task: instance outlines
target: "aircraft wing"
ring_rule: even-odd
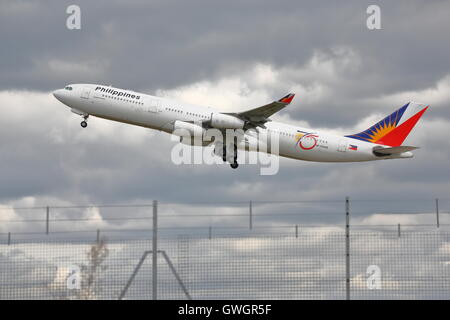
[[[244,120],[249,124],[253,126],[260,126],[264,128],[264,123],[270,120],[268,118],[285,107],[290,104],[296,94],[291,93],[276,101],[275,101],[266,105],[246,111],[237,113],[226,113],[238,117]]]
[[[418,147],[410,146],[397,146],[399,147],[394,147],[382,148],[382,147],[374,149],[374,152],[383,155],[387,155],[398,154],[418,149]]]

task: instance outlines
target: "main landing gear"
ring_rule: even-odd
[[[239,164],[236,162],[232,163],[230,165],[231,168],[236,169],[237,169]]]
[[[86,128],[88,124],[87,123],[87,122],[89,115],[87,115],[83,116],[84,119],[80,124],[82,128]]]
[[[230,167],[234,169],[237,169],[239,165],[237,162],[237,145],[235,144],[233,144],[233,152],[232,161],[234,162],[230,162]],[[227,151],[226,144],[223,144],[222,157],[223,161],[225,162],[229,161],[229,158],[227,156]]]

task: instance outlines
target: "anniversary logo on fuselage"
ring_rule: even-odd
[[[310,150],[317,146],[318,140],[317,142],[318,135],[298,130],[298,132],[295,137],[296,137],[296,146],[297,148],[301,148],[303,150]]]

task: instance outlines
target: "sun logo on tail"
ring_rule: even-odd
[[[347,137],[364,141],[386,145],[395,146],[401,145],[420,118],[427,109],[429,107],[422,104],[416,103],[408,103],[393,113],[366,130],[356,134],[345,136]]]

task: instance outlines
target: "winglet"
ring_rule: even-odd
[[[292,101],[295,95],[296,94],[290,93],[279,100],[277,101],[285,104],[290,104]]]

